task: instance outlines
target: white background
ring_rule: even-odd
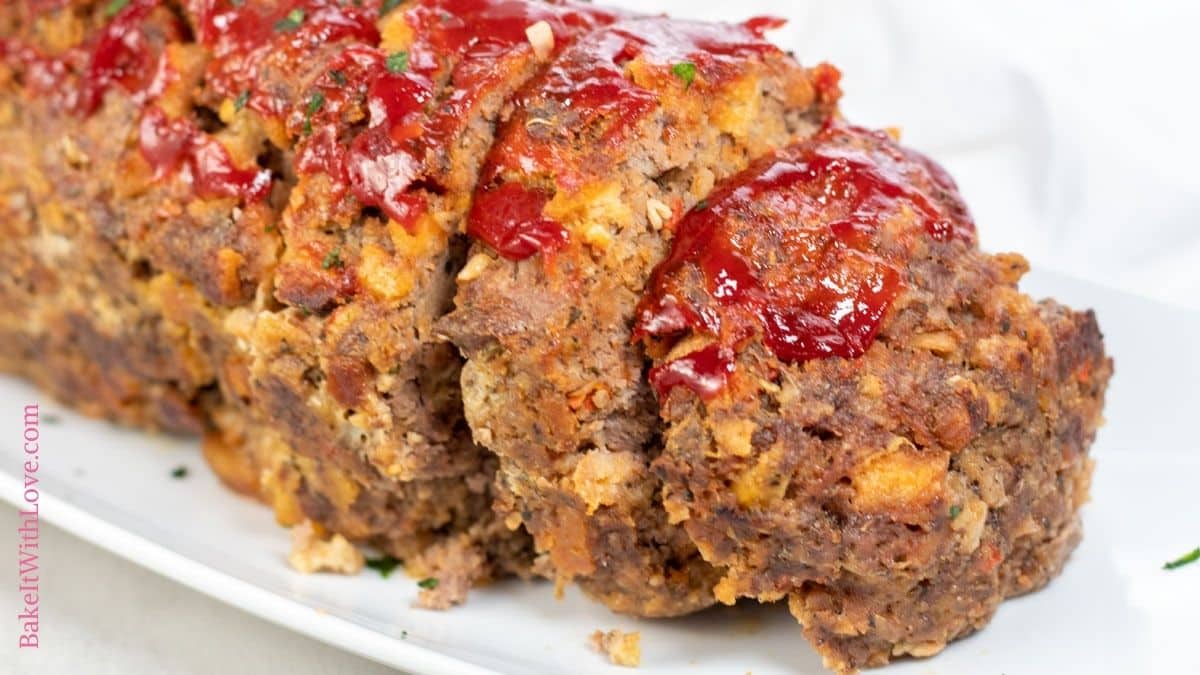
[[[844,110],[849,118],[865,125],[902,127],[906,142],[936,157],[955,175],[976,217],[985,249],[1021,251],[1035,264],[1177,304],[1200,309],[1200,136],[1193,130],[1200,105],[1198,81],[1200,7],[1193,3],[1075,2],[826,2],[660,0],[612,4],[697,18],[740,18],[763,12],[789,17],[792,23],[774,36],[806,63],[827,59],[843,69]],[[0,670],[46,674],[277,673],[291,675],[386,672],[382,667],[264,623],[47,527],[43,531],[43,650],[17,660],[10,639],[0,642]],[[0,533],[11,546],[17,523],[12,508],[0,506]],[[0,592],[0,617],[16,615],[15,594]]]

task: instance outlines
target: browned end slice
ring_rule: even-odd
[[[973,227],[952,182],[937,166],[880,134],[834,124],[812,138],[772,154],[716,190],[705,212],[691,214],[679,227],[670,257],[657,269],[637,325],[658,358],[649,375],[663,403],[665,449],[655,465],[664,477],[665,509],[723,575],[715,594],[725,604],[746,597],[769,602],[785,597],[828,667],[841,672],[883,664],[896,655],[928,656],[985,624],[1003,598],[1039,587],[1056,574],[1079,538],[1078,508],[1086,499],[1092,465],[1086,453],[1097,429],[1110,367],[1093,314],[1037,302],[1016,289],[1027,264],[1017,255],[988,256],[975,247]]]

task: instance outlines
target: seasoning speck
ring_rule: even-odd
[[[685,62],[676,63],[672,68],[672,73],[683,82],[685,83],[685,89],[689,89],[695,79],[696,73],[696,67],[694,63],[685,61]]]
[[[325,98],[322,92],[317,92],[312,95],[307,105],[303,129],[306,136],[312,134],[312,116],[321,109],[325,102]]]
[[[951,505],[949,508],[949,518],[953,519],[957,518],[960,513],[961,513],[962,509],[960,505]]]
[[[305,19],[305,9],[297,8],[289,11],[285,18],[277,22],[274,27],[277,32],[288,32],[298,29]]]
[[[394,73],[402,73],[408,70],[409,62],[409,55],[407,51],[399,51],[388,56],[386,60],[386,66],[389,72]]]
[[[340,247],[336,247],[327,253],[322,262],[322,268],[328,270],[335,267],[339,268],[343,268],[343,263],[340,257]]]
[[[1200,558],[1200,548],[1196,548],[1190,552],[1172,561],[1168,562],[1163,565],[1163,568],[1167,570],[1173,570],[1198,561]]]
[[[171,472],[171,477],[175,479],[183,479],[188,475],[189,471],[187,467],[183,465],[181,465],[174,468]]]
[[[416,584],[421,588],[427,590],[432,590],[438,587],[439,579],[431,577],[420,580]]]
[[[105,17],[112,19],[114,17],[123,9],[128,5],[130,0],[111,0],[105,7],[104,12]]]
[[[390,555],[385,555],[379,558],[368,558],[364,561],[366,566],[379,572],[383,578],[388,578],[396,568],[400,565],[401,561]]]

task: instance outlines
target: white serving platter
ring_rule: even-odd
[[[614,615],[572,589],[558,601],[547,583],[506,582],[474,592],[467,605],[442,613],[411,608],[417,587],[400,573],[385,580],[372,572],[353,577],[299,575],[285,563],[289,539],[266,508],[223,489],[203,465],[196,442],[143,434],[73,415],[21,381],[0,377],[0,408],[9,422],[0,432],[0,498],[20,506],[23,491],[19,420],[24,405],[36,402],[60,421],[43,425],[39,481],[41,518],[151,570],[278,624],[405,671],[424,674],[638,673],[642,675],[815,674],[825,672],[783,606],[748,606],[709,611],[683,620],[641,620]],[[1005,603],[986,631],[954,644],[934,659],[904,661],[880,671],[882,675],[1120,673],[1200,673],[1196,615],[1200,602],[1200,564],[1166,572],[1162,564],[1200,545],[1200,348],[1200,315],[1051,274],[1034,273],[1024,286],[1035,295],[1054,297],[1075,307],[1096,307],[1116,368],[1103,429],[1092,453],[1098,462],[1092,501],[1085,509],[1085,539],[1061,577],[1041,592]],[[638,672],[612,666],[586,645],[589,634],[600,627],[642,632],[643,662]],[[171,471],[182,463],[191,469],[184,480],[171,479]]]

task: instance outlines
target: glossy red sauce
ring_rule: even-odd
[[[115,85],[138,98],[144,98],[155,82],[162,58],[161,42],[181,39],[183,28],[173,17],[167,26],[155,26],[165,32],[156,45],[147,33],[146,20],[159,2],[155,0],[132,0],[108,21],[91,50],[90,62],[80,82],[78,109],[83,114],[88,115],[96,111],[108,89]]]
[[[649,377],[662,398],[675,386],[684,385],[704,397],[714,396],[728,375],[736,348],[756,335],[783,361],[794,362],[831,357],[854,358],[862,355],[874,339],[891,304],[901,290],[906,256],[917,237],[974,241],[974,226],[949,176],[929,159],[895,144],[884,134],[834,123],[809,139],[761,160],[717,188],[702,208],[692,210],[678,225],[669,257],[656,267],[638,311],[634,339],[652,336],[674,340],[691,331],[712,336],[715,341],[702,351],[654,367]],[[891,228],[886,242],[880,236],[884,222]],[[698,272],[704,287],[694,288]]]
[[[482,97],[509,77],[500,60],[517,53],[531,54],[525,29],[539,21],[550,23],[558,44],[567,44],[577,34],[614,19],[614,15],[583,4],[518,0],[428,0],[401,4],[397,9],[413,35],[403,68],[388,69],[388,54],[376,47],[380,37],[374,23],[380,12],[378,0],[355,6],[330,0],[315,0],[233,4],[228,0],[200,0],[201,37],[217,57],[209,67],[209,82],[227,98],[245,95],[247,105],[263,114],[285,118],[297,141],[299,170],[303,173],[325,173],[331,177],[335,188],[347,189],[364,205],[379,208],[390,218],[411,227],[426,205],[423,197],[411,187],[425,176],[428,150],[454,142]],[[290,91],[279,97],[255,87],[260,71],[265,67],[294,68],[325,44],[345,39],[355,40],[328,63],[329,76],[319,76],[299,102]],[[349,128],[343,113],[361,104],[368,113],[366,128]],[[300,10],[304,19],[295,26],[287,23]]]
[[[507,172],[523,175],[553,175],[560,188],[572,189],[580,181],[573,175],[583,170],[578,150],[554,141],[547,141],[529,131],[526,122],[537,115],[554,115],[552,123],[568,125],[589,139],[589,149],[597,157],[614,156],[637,122],[656,110],[660,93],[634,83],[625,72],[629,62],[640,58],[649,69],[658,71],[673,86],[696,88],[696,95],[703,95],[704,87],[715,85],[743,71],[745,58],[778,52],[778,48],[762,39],[762,30],[779,25],[776,19],[755,19],[741,26],[690,22],[656,17],[625,20],[591,34],[563,52],[550,68],[526,87],[515,103],[527,114],[515,116],[507,135],[492,148],[476,199],[495,206],[497,194],[508,193],[493,187],[495,180]],[[526,213],[528,202],[520,209],[474,208],[467,232],[507,257],[518,260],[562,247],[566,230],[537,213],[528,212],[525,222],[513,220],[518,213]],[[695,66],[694,78],[689,85],[674,75],[672,69],[683,62]]]
[[[198,196],[209,198],[234,197],[249,202],[259,201],[268,195],[271,182],[270,172],[256,168],[244,170],[233,165],[227,151],[216,139],[202,131],[188,118],[170,119],[156,106],[150,106],[144,112],[139,127],[139,150],[155,172],[155,177],[159,179],[185,168],[191,176],[193,188]]]
[[[280,68],[301,69],[320,45],[350,40],[376,45],[380,37],[375,24],[379,11],[379,2],[362,3],[358,6],[333,0],[269,0],[234,2],[230,0],[195,0],[199,41],[214,55],[206,70],[207,85],[222,96],[233,99],[246,93],[248,107],[270,116],[282,116],[304,103],[291,100],[287,92],[264,91],[257,86],[263,69],[270,64]]]
[[[0,53],[6,62],[19,73],[23,84],[31,94],[50,99],[60,108],[72,110],[78,106],[78,93],[74,88],[65,86],[72,73],[85,67],[87,55],[80,51],[73,51],[58,57],[45,56],[31,47],[10,39],[0,38]]]
[[[517,183],[505,183],[493,189],[483,189],[476,193],[469,219],[469,234],[506,258],[517,260],[528,258],[540,252],[549,253],[561,248],[567,243],[568,233],[560,224],[541,214],[550,197],[543,192],[528,189]]]
[[[70,110],[86,116],[97,112],[107,92],[115,87],[124,91],[136,105],[142,106],[139,124],[139,152],[151,167],[157,180],[185,170],[197,195],[201,197],[233,197],[249,202],[265,199],[270,190],[270,173],[256,167],[242,168],[235,166],[225,148],[188,119],[168,119],[155,101],[177,76],[165,56],[165,45],[185,39],[187,28],[168,10],[155,11],[161,3],[157,0],[132,0],[111,17],[90,41],[55,57],[45,57],[32,48],[7,41],[0,45],[5,60],[17,66],[24,84],[33,95],[46,96]],[[57,3],[43,2],[27,4],[34,13],[57,10]]]

